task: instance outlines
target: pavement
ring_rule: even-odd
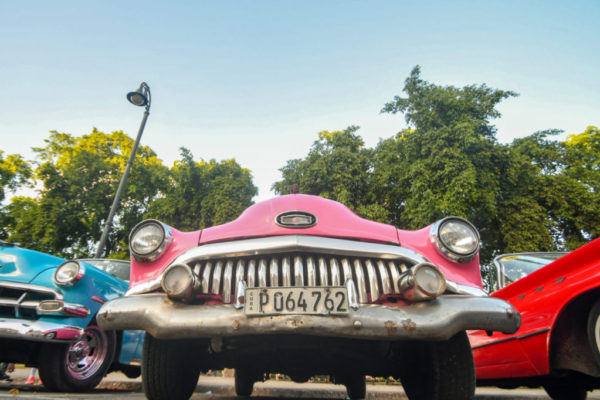
[[[290,398],[303,399],[347,399],[346,391],[344,386],[327,383],[297,383],[286,381],[269,380],[265,382],[256,383],[253,397],[283,399]],[[235,397],[234,384],[234,379],[230,377],[211,376],[201,375],[193,399],[219,399]],[[518,399],[535,400],[546,400],[550,398],[540,389],[511,389],[485,388],[477,388],[476,400],[514,400]],[[114,372],[107,375],[99,385],[94,392],[99,393],[113,393],[112,398],[117,392],[126,393],[139,393],[140,398],[143,398],[141,378],[131,379],[119,372]],[[396,400],[407,399],[400,384],[368,384],[367,389],[367,400]],[[13,382],[0,381],[0,391],[25,392],[44,391],[42,386],[25,384],[30,368],[16,368],[11,375]],[[600,391],[593,391],[588,396],[588,400],[600,400]],[[71,398],[80,398],[75,395],[67,395]]]

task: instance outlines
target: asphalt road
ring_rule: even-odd
[[[96,390],[90,393],[54,393],[46,391],[43,386],[23,384],[27,375],[27,370],[18,370],[12,375],[15,379],[13,383],[0,382],[0,399],[34,399],[38,400],[79,399],[103,400],[108,399],[145,399],[142,389],[140,379],[128,379],[120,373],[109,374],[103,381]],[[346,392],[343,386],[330,384],[312,383],[297,384],[292,382],[271,380],[263,383],[256,383],[252,399],[261,400],[288,399],[346,399]],[[232,378],[202,376],[192,399],[197,400],[236,400]],[[475,399],[480,400],[548,400],[543,390],[522,389],[510,390],[505,390],[494,388],[478,388]],[[367,388],[367,400],[404,400],[406,397],[400,385],[369,384]],[[595,391],[587,397],[591,400],[600,400],[600,391]]]

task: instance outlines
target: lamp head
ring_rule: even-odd
[[[149,103],[148,94],[148,86],[144,83],[142,83],[139,88],[135,91],[129,92],[127,96],[128,101],[134,105],[139,106],[145,106]]]

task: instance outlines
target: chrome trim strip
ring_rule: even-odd
[[[271,287],[275,286],[279,286],[279,278],[278,267],[278,263],[276,258],[272,258],[270,262],[269,270],[270,280],[270,285]]]
[[[385,265],[383,261],[379,260],[377,263],[377,267],[381,276],[382,284],[382,290],[384,295],[387,295],[392,293],[392,287],[390,283],[390,278],[388,272],[388,270]]]
[[[365,279],[362,268],[360,260],[356,259],[354,262],[354,266],[356,277],[356,284],[358,287],[358,297],[360,303],[368,303],[367,295],[367,291]],[[344,266],[348,263],[347,259],[342,259],[342,263]],[[347,273],[345,281],[352,280],[350,272],[350,277],[349,279]]]
[[[343,274],[343,279],[344,283],[347,279],[353,279],[351,267],[348,259],[344,257],[341,261]]]
[[[285,287],[290,287],[292,286],[291,279],[291,267],[290,256],[285,256],[287,257],[283,257],[282,265],[283,285]]]
[[[332,286],[341,286],[340,269],[339,264],[336,258],[332,258],[330,261],[331,273],[332,274],[331,278],[331,282]]]
[[[64,300],[64,297],[61,292],[45,286],[34,284],[0,280],[0,289],[1,287],[12,289],[29,291],[43,293],[49,295],[53,295],[56,300]]]
[[[226,264],[224,271],[223,282],[223,299],[225,303],[231,303],[231,287],[233,272],[233,261],[229,260]]]
[[[305,286],[304,282],[303,259],[299,256],[295,256],[297,257],[294,257],[294,286],[296,286],[300,287]]]
[[[243,260],[239,260],[236,267],[235,278],[235,282],[234,286],[237,290],[239,282],[244,281],[245,264]],[[236,302],[237,300],[237,294],[236,296]]]
[[[395,295],[400,293],[400,289],[399,284],[400,273],[395,263],[396,262],[390,261],[388,264],[391,273],[391,277],[394,291]]]
[[[307,264],[307,278],[308,280],[307,285],[310,286],[317,286],[316,279],[316,266],[313,257],[308,256],[306,264]]]
[[[207,262],[204,268],[201,285],[201,293],[208,294],[209,292],[209,287],[210,279],[212,268],[212,263],[208,262]]]
[[[286,235],[273,237],[239,240],[206,244],[191,249],[177,257],[171,264],[180,263],[185,263],[190,260],[204,260],[216,257],[236,258],[266,254],[286,253],[298,251],[303,251],[328,255],[333,255],[391,259],[407,259],[415,264],[427,261],[425,257],[411,250],[399,246],[314,236],[296,235]]]
[[[214,270],[213,271],[213,279],[211,293],[215,294],[219,294],[221,293],[220,288],[221,276],[223,263],[220,261],[218,261],[215,266]]]
[[[253,258],[252,260],[250,260],[248,264],[247,279],[248,287],[256,287],[256,262]]]
[[[180,263],[186,264],[191,261],[206,260],[219,257],[226,258],[237,258],[247,256],[273,255],[278,253],[307,252],[322,254],[326,256],[332,255],[399,260],[407,260],[412,264],[427,262],[426,258],[411,250],[396,245],[371,243],[350,240],[300,235],[288,235],[282,236],[248,239],[205,244],[191,249],[177,257],[169,265]],[[134,285],[127,291],[126,295],[140,294],[153,291],[160,288],[161,276],[152,280]]]
[[[329,281],[328,277],[326,261],[323,257],[319,257],[318,261],[319,269],[320,283],[319,281],[320,286],[329,286]]]
[[[4,338],[26,340],[42,342],[49,342],[66,343],[73,342],[83,335],[84,330],[78,327],[71,326],[42,321],[20,319],[14,318],[0,318],[0,337]]]
[[[508,302],[495,298],[445,295],[433,300],[405,306],[363,305],[357,310],[351,310],[348,316],[288,315],[261,317],[249,317],[232,305],[187,305],[183,307],[171,301],[163,294],[150,294],[136,296],[122,297],[106,303],[96,315],[100,328],[107,330],[133,329],[146,331],[156,338],[169,339],[255,335],[269,333],[328,336],[383,340],[446,340],[458,332],[476,329],[514,333],[520,325],[520,314]]]
[[[266,287],[267,285],[267,265],[265,260],[260,258],[259,262],[258,271],[258,279],[259,287]]]
[[[481,289],[474,287],[468,286],[463,284],[459,284],[450,280],[446,280],[446,290],[454,294],[467,295],[478,297],[487,297],[489,296],[486,292]]]
[[[371,295],[371,301],[375,301],[380,298],[380,293],[379,286],[376,273],[375,274],[375,269],[373,265],[371,260],[366,260],[366,266],[369,283],[369,291]]]

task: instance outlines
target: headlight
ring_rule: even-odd
[[[72,285],[78,281],[82,278],[84,274],[84,270],[83,266],[79,263],[75,261],[67,261],[59,266],[56,270],[54,274],[54,280],[56,284],[63,286],[67,286]]]
[[[449,217],[436,222],[432,228],[431,233],[431,239],[445,256],[456,262],[464,263],[473,260],[479,249],[479,235],[475,227],[467,221],[458,217]]]
[[[156,260],[169,245],[172,241],[172,233],[169,227],[162,223],[156,220],[146,220],[135,226],[130,235],[130,241],[129,241],[131,253],[134,259],[138,261],[147,262]]]
[[[161,284],[163,289],[170,298],[183,299],[191,296],[193,291],[197,285],[197,281],[192,271],[187,265],[181,264],[175,264],[166,270],[163,275]]]

